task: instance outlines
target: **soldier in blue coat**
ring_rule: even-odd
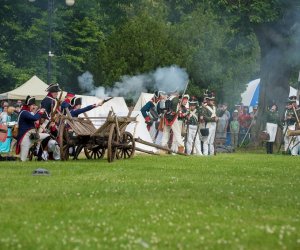
[[[68,92],[66,96],[64,101],[61,104],[61,111],[65,116],[66,112],[66,108],[68,108],[69,112],[72,108],[71,101],[75,96],[75,94]]]
[[[83,108],[81,108],[82,102],[82,98],[78,97],[74,97],[71,101],[72,110],[70,112],[72,117],[77,117],[81,114],[93,109],[97,107],[102,105],[103,103],[103,101],[101,101],[97,104],[89,105]]]
[[[59,86],[59,84],[55,83],[57,84],[50,84],[48,88],[46,90],[48,93],[46,97],[42,100],[41,104],[41,108],[43,108],[45,109],[48,116],[49,118],[51,113],[51,112],[56,105],[57,100],[58,92],[62,91],[61,90]]]
[[[31,134],[36,133],[36,131],[35,122],[40,119],[42,114],[46,111],[42,108],[35,114],[32,113],[36,106],[35,102],[35,98],[30,96],[27,96],[27,97],[19,115],[19,118],[18,123],[19,127],[17,139],[17,144],[16,153],[21,155],[20,156],[21,161],[26,161],[27,159],[28,153],[30,148],[32,144]]]

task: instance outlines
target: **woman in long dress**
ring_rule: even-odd
[[[10,152],[10,148],[12,139],[12,128],[7,125],[11,122],[11,115],[14,111],[14,108],[12,107],[5,107],[4,106],[3,111],[0,115],[0,123],[4,124],[8,127],[7,132],[7,138],[4,142],[0,142],[0,153],[8,153]]]

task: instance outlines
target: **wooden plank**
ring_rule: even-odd
[[[163,147],[163,146],[148,142],[143,140],[139,138],[136,138],[135,141],[142,144],[154,147],[158,149],[160,149],[171,153],[175,153],[175,154],[187,156],[188,155],[184,153],[180,153],[172,150],[166,147]]]

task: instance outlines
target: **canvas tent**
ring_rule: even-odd
[[[259,96],[260,79],[256,79],[248,83],[247,88],[245,92],[241,94],[242,102],[245,106],[249,106],[252,107],[258,104]],[[290,88],[289,96],[297,95],[297,91],[295,88],[291,87]]]
[[[45,97],[46,93],[45,89],[49,86],[45,83],[35,75],[33,77],[23,84],[15,89],[5,93],[0,94],[0,98],[1,100],[5,99],[16,100],[20,99],[22,100],[26,99],[26,96],[29,95],[34,96],[37,100],[41,100]]]
[[[143,106],[149,101],[151,100],[154,95],[155,94],[147,93],[142,92],[137,102],[136,103],[135,108],[134,106],[134,111],[140,111]]]

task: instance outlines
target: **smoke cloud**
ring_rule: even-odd
[[[147,74],[142,74],[134,76],[125,76],[121,77],[121,81],[115,83],[112,88],[96,87],[94,84],[93,75],[88,71],[84,73],[78,77],[79,87],[88,94],[103,98],[110,96],[111,97],[121,96],[126,99],[130,99],[137,100],[141,92],[153,92],[157,90],[166,91],[164,92],[183,91],[185,87],[188,80],[188,76],[187,71],[175,65],[169,67],[159,68],[154,71]]]

